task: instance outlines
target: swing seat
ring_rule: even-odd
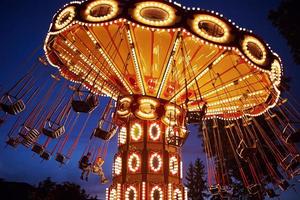
[[[257,151],[257,149],[256,144],[252,145],[254,146],[248,147],[244,140],[241,140],[241,141],[238,146],[236,150],[236,151],[240,158],[245,159],[243,160],[247,161],[247,159],[253,156],[254,156]]]
[[[168,139],[168,144],[171,145],[179,147],[182,147],[184,145],[186,138],[184,138],[177,136],[173,135],[175,136],[170,136]]]
[[[0,119],[0,127],[5,121],[5,120],[1,118]]]
[[[288,171],[293,171],[297,170],[297,167],[298,169],[300,162],[299,164],[300,159],[300,155],[298,154],[294,155],[290,154],[288,156],[287,155],[283,161],[282,161],[285,166],[286,166],[285,170]]]
[[[13,115],[16,115],[20,113],[25,110],[26,107],[24,101],[20,99],[13,103],[9,104],[2,103],[0,104],[2,108],[2,110],[6,113]]]
[[[56,161],[63,165],[66,164],[67,160],[68,160],[67,157],[60,153],[57,153],[55,159]]]
[[[289,188],[290,184],[285,180],[281,180],[278,184],[278,187],[283,191],[285,191]]]
[[[249,186],[248,185],[247,189],[249,193],[249,194],[254,195],[258,194],[260,192],[261,188],[262,187],[258,184],[253,184]]]
[[[273,189],[268,189],[267,188],[266,193],[269,198],[274,198],[279,196],[278,193],[277,195]]]
[[[201,122],[205,115],[206,114],[205,111],[188,111],[187,114],[187,123],[190,124],[197,124],[201,123]]]
[[[86,100],[72,100],[72,102],[71,104],[74,111],[78,113],[89,113],[96,109],[99,104],[99,102],[98,97],[94,95],[90,95]]]
[[[40,134],[38,130],[34,129],[31,129],[25,126],[26,131],[28,132],[27,134],[21,133],[20,134],[20,135],[23,139],[23,141],[21,142],[24,146],[28,148],[34,144],[32,143],[35,143],[38,138]]]
[[[108,131],[101,128],[97,128],[95,129],[93,134],[95,138],[96,137],[106,141],[110,140],[116,133],[117,131],[117,127],[113,127],[109,130]]]
[[[6,142],[6,144],[14,148],[16,148],[17,147],[19,143],[16,139],[12,138],[9,138]]]
[[[50,127],[50,126],[47,128],[43,128],[42,131],[43,134],[53,139],[56,139],[60,137],[65,133],[65,128],[63,124],[62,126],[58,126],[57,128]]]
[[[47,161],[50,160],[51,156],[51,154],[49,152],[45,151],[39,156],[42,158],[42,159]]]
[[[214,185],[210,186],[209,190],[210,192],[213,196],[217,196],[219,192],[219,185]]]
[[[284,135],[284,133],[282,136],[285,142],[289,144],[298,143],[300,143],[300,130],[295,131],[297,132],[293,131],[289,134],[288,135]]]
[[[36,145],[33,145],[32,150],[33,152],[39,155],[43,155],[42,154],[44,151],[45,150],[43,146],[38,144],[34,144]]]

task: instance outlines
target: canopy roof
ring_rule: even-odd
[[[45,42],[45,52],[50,63],[58,68],[64,77],[75,82],[80,82],[95,93],[99,94],[103,93],[116,98],[120,95],[144,95],[166,100],[181,105],[189,98],[188,110],[199,110],[205,102],[208,106],[207,117],[235,118],[247,115],[254,116],[259,115],[276,104],[280,94],[278,87],[281,80],[282,70],[280,58],[258,37],[251,32],[236,26],[221,15],[212,11],[208,11],[197,8],[185,8],[178,4],[161,0],[145,1],[137,0],[133,1],[101,0],[91,0],[84,2],[73,2],[67,5],[55,15]]]

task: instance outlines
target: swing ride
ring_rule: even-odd
[[[61,165],[66,165],[89,126],[89,120],[92,114],[101,116],[91,134],[82,156],[89,154],[92,164],[99,160],[105,161],[109,142],[118,132],[118,150],[113,161],[113,182],[106,192],[106,199],[149,199],[153,200],[172,199],[187,199],[187,189],[182,185],[183,169],[181,149],[189,135],[188,125],[196,124],[201,127],[201,136],[206,155],[209,189],[214,199],[229,199],[232,192],[231,184],[237,179],[232,176],[232,168],[239,172],[239,176],[250,195],[260,200],[263,196],[276,197],[275,189],[280,188],[283,192],[290,187],[288,180],[300,175],[300,155],[296,145],[300,140],[299,131],[300,113],[291,102],[283,97],[288,91],[281,95],[282,64],[280,59],[263,40],[250,31],[239,27],[216,12],[182,6],[176,2],[160,0],[124,0],[89,0],[82,2],[76,1],[66,5],[55,14],[44,44],[45,58],[41,56],[37,62],[44,66],[48,63],[58,69],[60,73],[52,73],[46,66],[42,69],[36,65],[11,89],[1,99],[1,109],[5,116],[19,115],[8,134],[7,145],[15,148],[21,144],[28,148],[45,160],[50,160],[52,156]],[[47,78],[40,78],[42,83],[37,86],[37,80],[44,72],[52,75]],[[109,100],[103,112],[98,113],[103,102]],[[39,104],[30,107],[31,100],[35,100]],[[29,116],[24,113],[25,108],[31,110]]]

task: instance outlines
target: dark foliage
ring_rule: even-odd
[[[49,178],[39,183],[37,187],[35,187],[25,183],[7,182],[0,179],[0,192],[1,200],[21,200],[19,199],[26,200],[90,200],[97,199],[97,197],[91,197],[78,185],[70,182],[66,182],[62,184],[58,184],[54,182]]]
[[[272,23],[286,39],[291,49],[291,52],[293,56],[295,63],[300,64],[300,36],[299,38],[300,33],[299,18],[300,20],[299,4],[299,0],[282,0],[279,6],[276,10],[271,10],[269,14],[269,18],[272,22]]]
[[[191,200],[200,200],[207,199],[204,197],[208,197],[207,193],[207,185],[205,179],[205,167],[201,160],[199,159],[198,159],[194,162],[196,163],[190,163],[186,176],[186,183],[185,185],[188,189],[188,198]]]

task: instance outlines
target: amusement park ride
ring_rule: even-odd
[[[181,149],[189,134],[187,124],[199,124],[202,129],[201,133],[207,159],[208,182],[210,191],[216,199],[230,199],[230,186],[231,180],[226,152],[231,151],[232,158],[249,193],[259,199],[265,192],[271,197],[275,195],[273,188],[278,187],[285,191],[290,186],[287,180],[298,176],[300,172],[300,156],[295,143],[300,141],[299,129],[300,114],[290,102],[281,96],[281,88],[282,67],[280,59],[263,40],[250,31],[239,27],[216,12],[182,6],[176,2],[159,0],[88,0],[83,2],[75,1],[66,5],[55,14],[44,44],[45,57],[38,60],[43,64],[56,67],[59,71],[41,84],[36,81],[40,68],[35,66],[2,97],[1,102],[2,115],[0,123],[7,121],[9,116],[18,116],[8,136],[7,144],[15,148],[20,145],[29,148],[43,159],[48,160],[52,157],[62,165],[69,160],[87,126],[90,117],[106,97],[108,102],[94,130],[90,135],[90,141],[84,153],[91,152],[94,161],[97,157],[105,158],[109,140],[117,134],[118,140],[118,150],[113,163],[113,182],[107,190],[106,199],[142,200],[187,199],[187,189],[183,188],[182,179],[183,175]],[[74,141],[70,137],[80,116],[85,116],[85,120]],[[23,112],[34,100],[38,102],[27,115]],[[69,150],[64,152],[65,146],[71,141]],[[49,150],[50,143],[55,143],[53,150]],[[45,138],[45,143],[40,145],[41,138]],[[56,101],[48,101],[55,95]]]

